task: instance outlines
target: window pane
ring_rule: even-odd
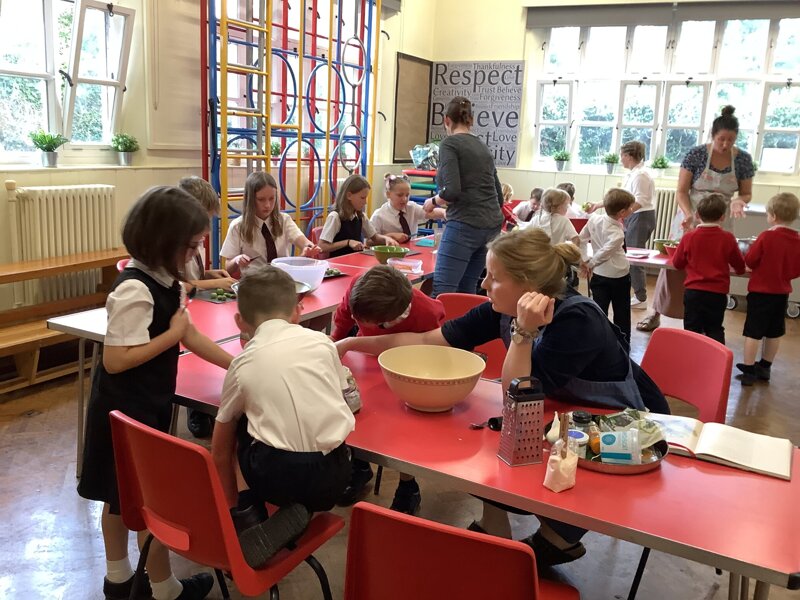
[[[727,21],[720,54],[719,71],[726,73],[750,73],[763,71],[769,30],[769,20],[737,20]]]
[[[704,96],[704,88],[700,86],[675,85],[670,87],[669,96],[669,106],[667,122],[671,125],[700,125],[701,115]]]
[[[769,93],[765,125],[766,127],[785,128],[800,128],[800,86],[794,86],[790,87],[782,86],[772,88]]]
[[[589,127],[583,126],[579,128],[579,162],[582,164],[600,164],[604,155],[610,152],[613,132],[613,128],[609,127]]]
[[[751,131],[740,130],[736,142],[737,147],[747,151],[751,152],[754,147],[753,132]]]
[[[0,15],[0,66],[13,66],[18,69],[37,72],[46,72],[43,5],[41,1],[34,2],[30,0],[2,0]]]
[[[591,27],[582,71],[586,73],[619,73],[624,72],[625,64],[625,52],[627,27]]]
[[[556,71],[561,72],[574,72],[578,70],[580,55],[579,49],[580,37],[580,27],[560,27],[562,28],[552,28],[549,42],[547,46],[547,56],[545,62],[546,70],[550,72]]]
[[[580,83],[578,91],[576,95],[580,102],[578,115],[581,120],[588,121],[611,122],[615,121],[618,107],[619,84],[614,81],[591,81]]]
[[[793,133],[775,133],[773,132],[764,134],[764,140],[760,162],[760,168],[765,170],[778,171],[793,171],[796,158],[798,143],[798,135]]]
[[[636,26],[634,32],[632,50],[629,57],[628,72],[638,73],[645,72],[657,73],[663,71],[665,54],[666,42],[668,28],[664,26]]]
[[[549,156],[557,151],[565,149],[566,145],[566,126],[550,126],[541,128],[540,133],[539,156]]]
[[[779,33],[773,55],[773,71],[778,72],[788,72],[795,73],[800,72],[800,19],[781,19],[779,23]]]
[[[656,85],[648,84],[641,85],[625,85],[623,105],[623,123],[630,124],[652,124],[655,118],[655,109],[658,89]]]
[[[560,121],[564,122],[568,121],[569,93],[571,87],[567,84],[558,84],[554,85],[544,84],[542,90],[541,121]]]
[[[117,79],[119,75],[120,55],[125,24],[125,17],[116,13],[112,18],[107,12],[89,8],[86,13],[80,59],[79,77],[87,77],[109,79]]]
[[[55,65],[56,71],[61,70],[68,73],[72,38],[72,33],[75,3],[71,0],[62,0],[57,2],[54,8],[54,15],[56,31]],[[58,98],[65,99],[65,92],[66,80],[57,74],[56,77],[60,87]]]
[[[665,157],[672,163],[680,163],[689,149],[690,149],[698,144],[698,130],[694,129],[669,129],[667,133]]]
[[[755,82],[718,82],[716,89],[716,103],[712,106],[715,116],[719,114],[722,107],[726,105],[732,105],[736,108],[735,115],[739,120],[741,127],[755,127],[760,116],[761,100],[760,85]]]
[[[698,73],[705,73],[710,70],[716,23],[712,21],[687,21],[682,23],[679,41],[674,56],[673,71],[684,73],[689,72]]]
[[[115,95],[115,87],[90,84],[75,84],[75,104],[71,135],[71,141],[76,142],[86,142],[109,143],[111,138],[110,127]]]
[[[650,149],[652,140],[653,130],[652,128],[622,128],[620,144],[621,145],[631,141],[639,141],[645,144],[645,159],[649,161],[650,155]]]
[[[33,147],[28,136],[29,132],[41,129],[48,130],[47,113],[46,86],[44,80],[9,76],[0,76],[0,151],[34,151]]]

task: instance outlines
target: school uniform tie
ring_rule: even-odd
[[[267,262],[270,263],[276,258],[278,257],[277,253],[277,249],[273,237],[268,228],[266,223],[262,224],[261,232],[264,238],[266,246],[266,254]]]
[[[203,280],[204,274],[204,270],[205,272],[203,259],[199,253],[195,253],[195,261],[198,267],[198,278]]]
[[[404,211],[399,211],[399,223],[402,229],[404,234],[410,237],[411,235],[410,227],[404,215]]]

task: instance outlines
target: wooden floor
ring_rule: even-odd
[[[73,376],[10,395],[0,405],[0,506],[4,521],[0,533],[0,599],[100,599],[105,566],[98,521],[100,505],[80,499],[75,491],[75,443],[76,383]],[[744,388],[733,380],[726,422],[748,430],[790,438],[796,446],[800,441],[800,406],[797,371],[800,352],[800,321],[787,321],[788,333],[773,371],[771,384]],[[563,579],[579,588],[585,600],[604,600],[625,598],[641,550],[638,546],[591,533],[584,539],[589,552],[580,561],[554,569],[546,575]],[[638,595],[642,600],[706,600],[727,598],[727,576],[717,577],[712,568],[653,552]],[[420,516],[463,527],[479,514],[480,503],[469,496],[421,479],[423,502]],[[345,561],[346,529],[316,554],[329,574],[336,599],[342,597]],[[304,564],[281,584],[281,598],[287,600],[321,598],[313,573]],[[737,361],[741,360],[743,312],[729,312],[726,316],[727,338]],[[370,496],[376,503],[389,506],[397,475],[388,472],[379,497]],[[525,537],[537,527],[535,517],[517,517],[514,522],[514,538]],[[177,557],[173,561],[177,576],[187,576],[200,568]],[[633,356],[639,359],[649,336],[634,331]],[[800,599],[800,594],[773,588],[771,599]],[[681,322],[664,319],[664,326],[679,327]],[[216,586],[209,598],[222,598]],[[634,323],[645,313],[633,311]],[[181,436],[187,436],[183,417]],[[347,517],[350,511],[341,509],[337,512]],[[132,544],[131,556],[138,556]]]

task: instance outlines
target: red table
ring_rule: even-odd
[[[358,382],[364,406],[357,416],[357,427],[347,440],[362,458],[407,473],[434,478],[455,489],[485,497],[529,511],[758,580],[794,589],[800,586],[800,521],[795,514],[800,496],[800,451],[795,450],[792,482],[785,481],[693,459],[669,456],[656,471],[632,477],[611,476],[580,469],[575,489],[556,494],[543,487],[544,464],[511,468],[496,457],[500,435],[488,429],[471,430],[468,425],[502,413],[501,387],[498,383],[481,380],[471,395],[451,412],[436,414],[421,413],[405,407],[387,387],[375,357],[350,352],[343,362],[352,370]],[[189,355],[180,358],[177,394],[183,398],[178,401],[214,413],[218,405],[224,371]],[[223,345],[230,352],[237,352],[238,342]],[[550,401],[545,405],[548,413],[561,406]]]
[[[430,277],[435,271],[436,257],[435,253],[439,248],[417,246],[414,240],[401,246],[420,252],[407,258],[422,261],[422,269],[423,273],[420,275],[408,275],[409,279],[414,282]],[[326,260],[337,268],[341,268],[341,266],[352,266],[367,269],[380,264],[374,256],[374,255],[357,252],[333,258]]]

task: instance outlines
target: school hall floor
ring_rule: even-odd
[[[0,406],[0,503],[4,524],[0,533],[0,598],[12,600],[64,599],[101,600],[105,565],[99,523],[100,505],[80,499],[75,490],[75,443],[76,382],[73,376],[10,395]],[[800,321],[788,320],[786,336],[773,371],[771,384],[742,388],[736,379],[731,384],[727,423],[749,430],[789,438],[796,446],[800,441],[800,404],[795,386],[800,344]],[[584,539],[588,552],[584,558],[543,573],[576,585],[585,600],[625,599],[641,551],[641,547],[590,532]],[[653,551],[637,597],[643,600],[707,600],[727,598],[728,576],[717,577],[713,568]],[[479,515],[480,503],[476,499],[421,478],[423,499],[420,517],[464,527]],[[346,529],[315,553],[328,572],[335,598],[342,598],[345,566]],[[282,600],[321,599],[316,578],[306,565],[302,565],[280,584]],[[725,321],[728,344],[735,352],[735,361],[741,361],[743,312],[727,312]],[[396,473],[387,470],[379,497],[370,494],[368,500],[389,506],[396,483]],[[530,534],[537,526],[535,517],[517,517],[514,521],[514,538]],[[174,556],[173,567],[179,578],[197,572],[200,567]],[[649,335],[633,331],[633,357],[640,359]],[[799,593],[772,587],[771,600],[799,599]],[[681,322],[662,318],[662,326],[679,327]],[[632,311],[633,323],[645,316],[643,311]],[[189,438],[182,413],[180,435]],[[131,555],[134,565],[138,554],[131,539]],[[222,597],[216,585],[209,598],[218,599]],[[350,509],[337,509],[337,513],[348,518]],[[231,588],[234,598],[242,597]]]

